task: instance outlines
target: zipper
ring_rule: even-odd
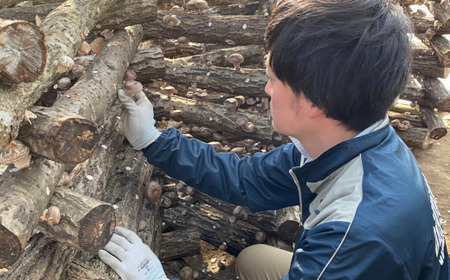
[[[300,185],[296,175],[295,174],[291,168],[289,171],[289,172],[295,183],[298,189],[299,198],[300,216],[300,222],[303,223],[302,217],[303,213],[302,202],[302,198]]]

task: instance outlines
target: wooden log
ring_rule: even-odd
[[[141,49],[137,50],[130,64],[129,69],[134,70],[137,74],[137,80],[143,83],[151,81],[152,79],[161,78],[165,76],[165,64],[163,52],[160,48],[156,47],[155,48]]]
[[[263,36],[269,20],[267,16],[255,15],[248,16],[240,15],[229,15],[225,16],[217,15],[211,15],[199,13],[176,13],[176,17],[182,22],[177,26],[172,27],[162,24],[163,17],[171,13],[158,11],[158,17],[157,21],[153,22],[144,23],[144,39],[151,39],[160,38],[173,39],[181,36],[185,36],[189,38],[195,38],[195,42],[210,43],[217,43],[222,44],[229,40],[233,41],[237,45],[249,45],[253,44],[262,45],[264,44]]]
[[[109,280],[110,278],[105,274],[99,272],[95,270],[91,267],[85,264],[80,261],[75,259],[70,265],[61,278],[63,280],[81,280],[79,279],[88,280]]]
[[[86,196],[63,187],[59,187],[55,191],[50,201],[49,205],[59,207],[61,220],[57,225],[53,225],[45,221],[40,222],[38,228],[46,237],[56,241],[70,246],[79,250],[95,253],[106,245],[112,237],[116,223],[115,211],[112,205],[96,199]]]
[[[47,62],[42,75],[39,76],[37,80],[31,83],[13,85],[11,88],[0,90],[0,150],[3,150],[9,142],[17,136],[20,125],[24,118],[25,109],[35,103],[44,92],[55,83],[55,81],[60,74],[56,71],[58,66],[56,62],[63,54],[72,57],[77,53],[82,41],[82,35],[91,30],[102,14],[113,5],[119,2],[118,0],[101,0],[97,1],[79,0],[68,0],[50,13],[40,26],[44,33],[46,38],[47,56]]]
[[[46,239],[42,232],[33,236],[20,258],[2,275],[1,270],[0,271],[0,278],[6,280],[37,280],[60,279],[61,275],[66,271],[71,261],[74,257],[77,251],[71,247],[57,242]]]
[[[293,207],[288,207],[276,210],[276,220],[278,231],[277,229],[278,236],[282,239],[292,243],[296,240],[301,230],[300,215],[300,210],[298,206],[291,206]]]
[[[264,90],[267,80],[264,69],[252,69],[240,68],[238,71],[230,67],[225,67],[200,65],[190,62],[186,62],[181,59],[166,59],[166,80],[171,83],[189,84],[196,83],[197,87],[219,92],[230,93],[237,95],[266,97]]]
[[[190,42],[187,44],[180,44],[177,39],[156,39],[152,40],[146,40],[142,42],[139,47],[140,49],[153,48],[157,47],[162,49],[165,58],[174,58],[194,55],[197,54],[201,54],[205,49],[205,44],[201,43]]]
[[[399,98],[411,101],[411,102],[415,102],[419,105],[424,106],[428,106],[434,108],[437,106],[428,96],[426,96],[424,92],[422,83],[420,82],[415,78],[411,76],[407,83],[405,88],[400,92],[399,97]],[[448,111],[450,108],[447,109],[441,108],[441,110],[444,109],[444,111]]]
[[[8,176],[4,174],[0,178],[0,249],[0,268],[4,268],[10,266],[20,257],[29,238],[43,211],[46,207],[61,176],[64,170],[65,165],[48,160],[39,158],[28,168],[16,173],[12,176]]]
[[[166,224],[176,229],[184,229],[193,228],[201,233],[201,239],[206,241],[217,247],[224,242],[227,244],[227,252],[236,255],[243,249],[248,246],[255,243],[255,233],[261,229],[239,219],[235,224],[231,225],[229,221],[230,215],[216,209],[202,204],[198,205],[183,202],[169,208],[164,209],[163,220]]]
[[[438,20],[444,24],[445,24],[449,21],[450,17],[450,12],[439,3],[434,2],[432,1],[428,1],[427,3],[428,8],[432,14],[433,14],[435,19]]]
[[[448,130],[441,117],[432,109],[430,107],[420,106],[420,113],[427,127],[430,132],[430,137],[435,140],[437,140],[443,137],[447,134]]]
[[[144,156],[141,152],[134,151],[130,145],[122,145],[120,147],[108,178],[107,188],[102,196],[101,200],[113,204],[116,209],[116,213],[117,225],[124,227],[133,231],[137,231],[140,218],[139,213],[144,204],[144,189],[145,183],[149,181],[152,174],[152,166],[147,163]],[[86,252],[81,252],[76,258],[98,271],[106,274],[112,279],[120,279],[116,273],[106,264],[99,260],[97,256]],[[149,226],[149,234],[154,230]]]
[[[426,128],[417,128],[412,126],[408,128],[409,129],[403,131],[396,128],[395,130],[396,132],[405,143],[405,144],[411,148],[416,149],[427,150],[432,146],[433,142],[433,141],[430,136],[430,131]]]
[[[423,82],[423,86],[424,92],[426,97],[432,100],[435,105],[434,107],[438,108],[440,110],[445,111],[449,111],[450,105],[450,93],[443,83],[438,79],[428,78],[424,78]]]
[[[89,160],[77,165],[71,172],[69,176],[65,173],[62,174],[70,178],[59,181],[58,187],[66,187],[85,195],[100,199],[106,187],[109,174],[109,170],[114,161],[118,147],[122,144],[124,137],[122,132],[120,132],[117,115],[120,115],[121,109],[120,105],[111,108],[108,117],[101,124],[99,128],[99,132],[102,137],[99,142],[102,148],[97,149]],[[59,279],[61,274],[65,271],[77,254],[78,250],[60,243],[51,241],[40,234],[28,245],[30,246],[12,266],[8,270],[8,279],[25,279],[29,280],[44,279]]]
[[[435,77],[446,78],[450,72],[449,68],[445,67],[439,60],[432,49],[431,49],[423,43],[417,38],[413,38],[412,42],[411,40],[413,50],[412,71],[413,73],[429,77]]]
[[[179,230],[168,232],[162,233],[160,246],[161,246],[160,252],[158,257],[162,261],[172,260],[188,256],[196,255],[201,253],[200,238],[200,232],[194,229],[188,229],[184,230]]]
[[[117,93],[118,85],[122,83],[124,74],[127,69],[132,58],[142,37],[142,28],[139,24],[123,30],[116,31],[110,39],[106,41],[88,69],[78,81],[78,82],[69,89],[62,98],[59,98],[49,110],[59,110],[76,114],[94,122],[102,120],[107,110],[117,98]]]
[[[210,8],[203,11],[206,14],[228,15],[253,15],[257,11],[259,7],[259,3],[257,1],[251,2],[246,1],[244,1],[249,3],[242,4],[240,3],[236,4],[222,5],[218,6],[214,6]]]
[[[241,67],[252,64],[258,64],[262,70],[264,66],[265,54],[264,47],[260,45],[248,45],[246,46],[239,46],[214,50],[201,54],[197,55],[196,58],[201,60],[205,64],[210,61],[214,66],[229,67],[234,67],[231,63],[226,60],[232,54],[236,53],[240,53],[244,57],[244,61],[241,65]],[[192,56],[185,56],[176,60],[182,60],[186,62],[192,61]]]
[[[264,143],[270,143],[272,134],[271,123],[269,119],[258,114],[255,114],[248,111],[239,109],[233,112],[229,112],[223,106],[204,102],[206,103],[197,106],[194,100],[177,96],[172,96],[170,101],[169,101],[165,95],[158,93],[147,94],[154,107],[156,119],[169,112],[164,112],[164,107],[167,102],[170,106],[181,111],[181,113],[178,119],[190,124],[195,124],[199,126],[208,127],[221,132],[233,133],[240,136],[244,139],[248,138],[255,139]],[[252,132],[246,131],[235,122],[240,118],[244,118],[256,126],[256,130]]]
[[[35,106],[30,109],[37,117],[23,124],[19,133],[18,138],[28,146],[33,154],[41,156],[61,163],[76,164],[87,160],[94,152],[100,137],[98,133],[97,124],[82,117],[65,112],[57,108],[47,109],[49,108]]]
[[[253,212],[247,207],[240,207],[246,212],[248,217],[245,221],[250,224],[261,229],[262,231],[267,232],[277,232],[276,216],[275,211],[269,211]],[[233,211],[238,206],[227,202],[208,195],[204,193],[199,191],[195,191],[189,198],[190,203],[200,203],[205,205],[206,207],[211,206],[229,215],[233,215]]]
[[[448,67],[450,64],[450,42],[447,38],[440,35],[435,35],[430,41],[431,46],[432,46],[436,53],[437,57],[439,60],[443,65]]]
[[[157,12],[156,1],[140,0],[124,0],[111,8],[99,19],[97,24],[91,29],[94,30],[113,29],[117,30],[129,26],[139,24],[143,22],[151,22],[156,20],[157,16]],[[17,8],[4,8],[0,10],[0,18],[24,20],[25,21],[34,22],[36,16],[43,19],[53,10],[59,6],[65,0],[58,0],[56,1],[33,1],[34,6]]]
[[[4,20],[0,18],[0,79],[6,82],[10,83],[33,82],[42,74],[47,60],[47,51],[45,43],[45,36],[42,30],[34,24],[24,21],[17,21]]]

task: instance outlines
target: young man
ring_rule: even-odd
[[[152,105],[142,93],[137,103],[119,91],[119,97],[130,113],[124,123],[126,137],[136,150],[142,150],[150,163],[161,168],[170,176],[178,179],[208,194],[257,211],[301,205],[303,230],[296,241],[293,254],[265,245],[254,245],[244,250],[238,257],[236,266],[240,279],[444,279],[449,280],[449,260],[438,211],[430,190],[414,157],[389,124],[387,111],[404,86],[410,69],[411,51],[408,35],[411,31],[409,22],[399,6],[388,0],[285,0],[273,12],[266,33],[268,55],[267,64],[268,81],[265,91],[271,97],[270,110],[275,131],[292,137],[293,144],[287,144],[266,153],[240,159],[232,153],[217,154],[212,147],[199,141],[185,139],[175,128],[159,132],[154,126]],[[108,263],[120,263],[120,252],[106,248],[119,260],[104,251],[99,256]],[[153,257],[161,277],[165,277],[157,260]]]

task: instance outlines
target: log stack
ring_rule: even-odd
[[[240,156],[267,151],[290,140],[272,130],[264,90],[266,79],[264,65],[265,56],[263,34],[275,1],[265,0],[251,2],[244,0],[208,1],[209,7],[194,8],[184,1],[156,0],[95,1],[77,0],[28,1],[0,0],[0,34],[4,34],[0,60],[0,150],[4,154],[22,155],[32,161],[22,165],[17,159],[5,161],[0,178],[0,279],[119,279],[117,275],[96,257],[96,251],[108,242],[116,225],[124,226],[135,231],[160,257],[169,277],[178,277],[182,267],[191,266],[201,274],[201,279],[221,279],[220,273],[234,273],[228,261],[215,261],[216,273],[211,273],[211,264],[198,266],[192,257],[201,254],[205,243],[233,257],[248,245],[262,242],[290,250],[300,228],[298,207],[252,214],[247,208],[225,202],[196,191],[148,164],[142,154],[133,150],[124,138],[120,117],[124,110],[116,96],[126,70],[133,70],[153,104],[158,128],[175,127],[185,135],[212,144],[218,152],[232,152]],[[405,0],[403,5],[414,25],[414,61],[409,83],[389,112],[392,122],[401,138],[412,148],[429,149],[434,141],[445,136],[447,132],[440,113],[450,111],[449,92],[441,80],[447,77],[450,60],[445,34],[450,32],[445,3],[431,1],[421,6]],[[144,197],[149,183],[161,185],[162,197],[148,202]],[[51,207],[58,207],[61,221],[55,224],[42,219]],[[244,58],[241,62],[229,61],[238,53]],[[29,40],[17,41],[18,35]],[[19,55],[13,59],[9,54]]]

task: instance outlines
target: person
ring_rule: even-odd
[[[124,133],[134,149],[143,151],[149,163],[159,167],[172,177],[179,179],[203,192],[234,204],[247,206],[253,211],[277,209],[300,204],[302,228],[291,253],[266,245],[253,245],[241,251],[236,261],[236,269],[240,279],[365,279],[449,279],[449,259],[438,209],[428,185],[413,155],[390,125],[387,112],[404,87],[410,72],[411,58],[410,36],[412,32],[410,22],[396,2],[387,0],[282,0],[274,10],[265,33],[268,56],[266,65],[268,81],[264,91],[270,96],[270,111],[273,127],[278,133],[290,136],[293,142],[266,152],[240,158],[231,153],[216,153],[213,147],[200,141],[186,139],[175,129],[170,128],[161,132],[156,129],[152,106],[143,93],[137,102],[119,91],[118,96],[129,112],[124,121]],[[115,252],[109,252],[112,259]]]

